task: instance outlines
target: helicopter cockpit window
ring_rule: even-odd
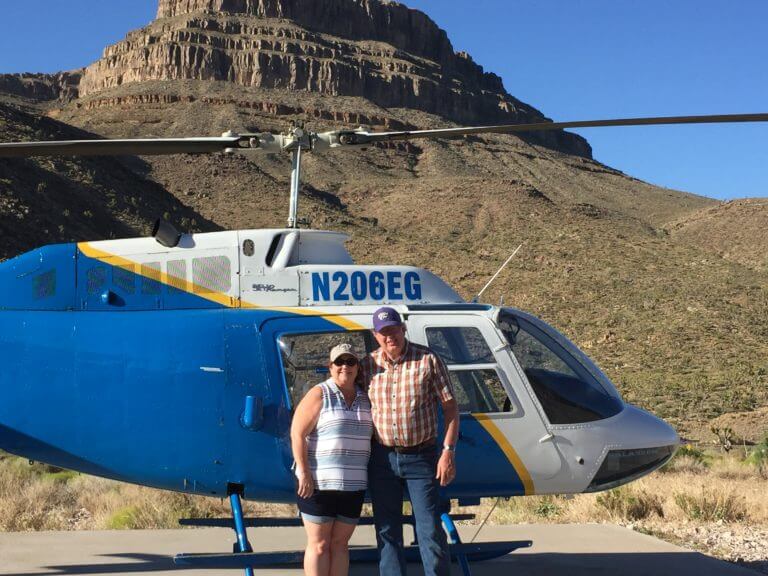
[[[578,349],[563,336],[542,322],[535,323],[522,315],[505,309],[500,313],[499,324],[551,424],[568,424],[588,422],[607,418],[621,412],[623,404],[618,394],[609,383],[602,383],[595,374],[601,374],[597,368],[588,369],[582,362]]]
[[[279,337],[278,344],[280,350],[286,383],[291,403],[292,410],[309,390],[313,386],[328,379],[328,357],[330,349],[341,343],[350,343],[360,355],[367,354],[379,347],[369,330],[356,331],[300,334],[285,334]]]
[[[494,363],[495,361],[492,353],[480,331],[474,327],[428,327],[426,331],[429,346],[447,365],[460,364]]]
[[[496,370],[491,368],[485,369],[467,369],[457,370],[449,369],[449,373],[453,386],[460,413],[499,413],[503,412],[512,413],[516,412],[515,406],[511,401]]]
[[[447,364],[460,412],[485,413],[514,412],[516,407],[512,403],[496,370],[496,360],[478,327],[426,327],[426,334],[429,347]]]

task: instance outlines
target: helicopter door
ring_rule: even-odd
[[[275,404],[277,425],[276,433],[283,463],[283,471],[287,490],[293,493],[293,484],[291,468],[293,461],[290,442],[290,426],[292,414],[296,406],[311,387],[329,378],[328,365],[328,352],[334,346],[343,342],[352,344],[359,353],[368,353],[377,346],[369,329],[349,330],[320,317],[302,317],[298,318],[279,318],[266,322],[262,330],[262,340],[269,380]]]
[[[561,470],[562,462],[551,435],[522,382],[520,374],[510,354],[508,346],[501,338],[488,317],[473,315],[411,315],[408,321],[408,332],[410,340],[428,346],[444,360],[449,371],[460,410],[461,431],[457,451],[457,478],[453,487],[457,492],[482,491],[497,494],[506,492],[510,495],[536,493],[536,483],[554,476]]]

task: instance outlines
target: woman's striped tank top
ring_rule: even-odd
[[[370,403],[366,392],[359,388],[352,405],[348,407],[342,392],[332,378],[316,386],[322,387],[322,406],[316,427],[308,437],[308,461],[314,477],[316,490],[357,491],[367,489],[367,470],[370,453],[373,428]]]

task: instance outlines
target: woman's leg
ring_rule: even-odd
[[[347,576],[349,569],[349,550],[348,543],[356,527],[356,524],[343,523],[345,522],[337,520],[333,522],[330,543],[330,554],[331,558],[329,576]]]
[[[320,524],[314,523],[304,519],[304,525],[308,539],[307,545],[304,556],[304,571],[307,576],[329,576],[329,572],[331,564],[331,534],[335,522],[331,521]]]

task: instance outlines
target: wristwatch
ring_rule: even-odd
[[[449,444],[445,444],[444,443],[443,448],[444,451],[455,452],[456,448],[455,445]]]

